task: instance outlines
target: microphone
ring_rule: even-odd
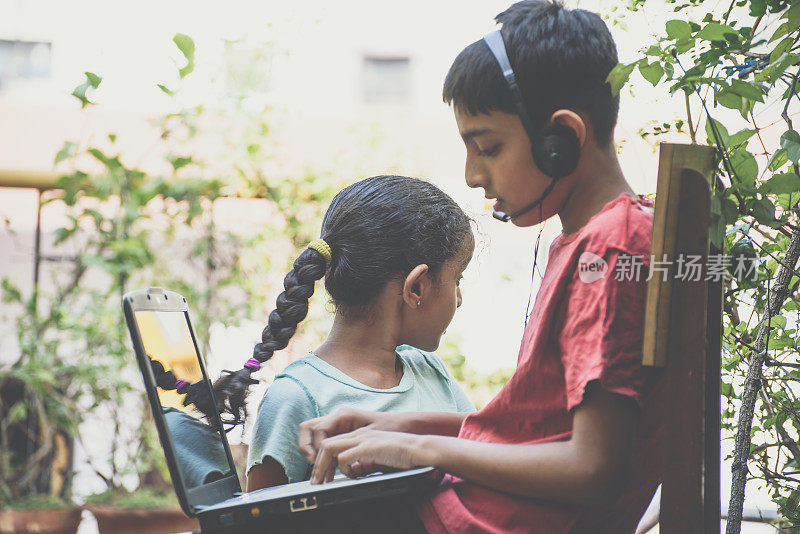
[[[492,216],[496,219],[502,222],[509,222],[527,213],[541,204],[552,190],[557,180],[552,180],[551,182],[543,192],[541,196],[533,202],[515,213],[511,214],[502,211],[494,210]]]

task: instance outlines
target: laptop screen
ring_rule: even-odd
[[[134,312],[144,349],[149,359],[157,387],[156,390],[168,432],[174,447],[178,467],[186,490],[224,478],[232,472],[223,442],[224,434],[217,427],[218,423],[209,382],[205,380],[199,362],[199,354],[192,337],[186,312],[180,311],[139,311]]]

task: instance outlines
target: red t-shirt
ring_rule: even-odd
[[[647,268],[642,266],[639,280],[627,266],[635,264],[629,259],[637,255],[645,265],[649,265],[652,218],[651,201],[623,194],[603,207],[584,227],[570,235],[560,234],[550,246],[548,263],[523,337],[515,373],[495,398],[481,410],[466,417],[458,437],[486,442],[526,444],[568,440],[572,432],[572,409],[581,403],[588,383],[597,380],[604,389],[632,398],[641,409],[625,490],[613,504],[596,508],[515,496],[471,483],[447,474],[438,493],[419,510],[429,533],[616,532],[633,532],[661,479],[661,444],[663,440],[663,380],[659,371],[641,366]],[[590,252],[605,260],[608,269],[601,271],[602,264]]]

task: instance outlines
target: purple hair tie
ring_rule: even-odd
[[[256,371],[260,370],[261,366],[261,362],[259,362],[256,358],[252,357],[246,362],[245,361],[244,367],[252,371]]]
[[[176,391],[180,392],[181,388],[185,387],[190,385],[190,383],[186,381],[182,380],[177,380],[175,384],[176,386]]]

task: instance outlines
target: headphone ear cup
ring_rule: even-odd
[[[554,180],[558,180],[574,172],[580,159],[580,142],[574,130],[564,125],[556,123],[545,127],[537,137],[532,140],[532,155],[535,163],[541,172]]]

